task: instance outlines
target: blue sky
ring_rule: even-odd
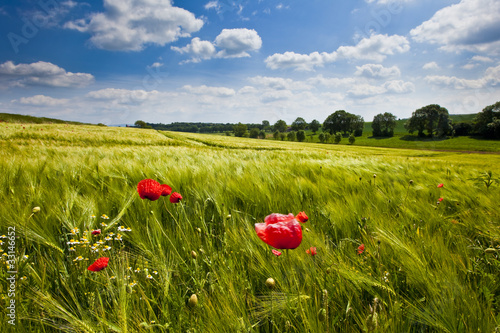
[[[131,124],[140,119],[149,122],[230,122],[259,123],[268,119],[272,124],[280,118],[290,123],[298,117],[323,122],[329,114],[341,109],[363,116],[367,122],[380,112],[390,112],[401,118],[408,118],[414,110],[429,104],[440,104],[454,114],[475,113],[500,100],[500,0],[296,0],[286,1],[264,0],[207,0],[203,1],[125,0],[78,1],[70,0],[7,0],[0,5],[0,111],[104,124]]]

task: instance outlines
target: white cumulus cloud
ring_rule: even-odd
[[[189,54],[192,58],[186,62],[199,62],[203,60],[214,58],[231,58],[250,57],[249,51],[258,51],[262,45],[262,39],[254,29],[239,28],[237,29],[223,29],[213,42],[201,40],[197,37],[192,39],[192,42],[183,47],[171,47],[171,49],[182,54]]]
[[[64,69],[52,63],[40,61],[35,63],[27,64],[15,64],[11,61],[8,61],[0,65],[0,80],[7,81],[9,85],[14,86],[41,85],[55,87],[84,87],[94,82],[94,76],[87,73],[76,73],[68,72]]]
[[[424,64],[422,68],[426,70],[431,70],[438,69],[440,68],[438,64],[435,62],[429,62],[425,64]]]
[[[234,89],[225,87],[216,87],[203,85],[195,87],[194,87],[190,85],[186,85],[182,87],[184,90],[197,95],[207,95],[215,97],[230,97],[235,95],[235,93]]]
[[[400,76],[401,72],[397,66],[387,67],[382,66],[384,65],[376,64],[366,64],[361,66],[356,66],[356,70],[355,75],[362,76],[370,78],[379,78],[396,77]]]
[[[90,92],[85,95],[90,99],[104,101],[111,101],[117,104],[140,104],[158,94],[158,91],[155,90],[151,91],[147,91],[139,89],[137,90],[122,89],[112,88],[107,88],[99,90]]]
[[[293,68],[300,70],[312,70],[316,67],[321,67],[328,63],[334,62],[340,60],[367,60],[379,62],[383,61],[386,57],[394,54],[407,52],[410,48],[409,42],[404,36],[394,35],[390,36],[386,35],[374,34],[367,38],[363,38],[356,46],[341,46],[335,51],[331,53],[323,52],[313,52],[309,54],[298,54],[294,52],[277,53],[270,56],[265,60],[267,67],[272,69]]]
[[[410,31],[411,35],[415,41],[441,45],[442,49],[449,51],[457,51],[490,52],[499,54],[500,42],[500,1],[496,0],[463,0],[458,3],[451,5],[440,10],[435,13],[432,18]]]
[[[173,6],[171,0],[104,0],[104,12],[91,14],[88,18],[69,22],[65,24],[66,28],[73,29],[91,34],[90,41],[97,47],[102,49],[120,51],[140,51],[148,44],[154,44],[163,46],[176,40],[181,37],[189,37],[191,33],[199,31],[204,24],[203,20],[196,18],[194,14],[184,9]]]

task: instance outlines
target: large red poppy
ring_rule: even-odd
[[[302,240],[302,230],[299,223],[291,213],[287,215],[274,213],[265,217],[265,223],[255,223],[255,229],[259,238],[267,244],[277,249],[294,249],[298,247]]]
[[[138,183],[137,189],[141,199],[148,199],[152,201],[159,199],[161,195],[163,190],[160,184],[156,181],[152,179],[144,179]]]
[[[102,270],[107,267],[109,260],[109,258],[107,257],[102,257],[98,259],[92,264],[88,267],[88,270],[95,272],[101,271]]]
[[[296,219],[300,222],[304,223],[308,221],[308,216],[304,213],[306,212],[299,212],[301,213],[297,214]]]

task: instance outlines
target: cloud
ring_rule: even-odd
[[[440,10],[435,13],[432,18],[410,31],[410,34],[415,41],[441,45],[442,50],[457,52],[465,50],[475,52],[489,52],[498,54],[500,46],[500,20],[497,19],[500,15],[500,2],[496,0],[462,0],[460,3],[451,5]]]
[[[249,51],[256,51],[260,49],[262,45],[262,40],[256,31],[252,29],[241,28],[239,29],[223,29],[221,33],[217,36],[214,42],[200,40],[198,37],[193,38],[190,44],[183,47],[171,47],[171,49],[182,54],[187,54],[191,55],[191,59],[183,62],[198,62],[213,58],[229,58],[250,57]]]
[[[387,56],[406,52],[411,48],[408,41],[404,36],[394,35],[390,36],[386,35],[374,34],[367,38],[363,38],[356,46],[341,46],[335,51],[331,53],[321,52],[323,53],[315,52],[308,54],[298,54],[294,52],[286,52],[282,54],[278,53],[269,56],[265,61],[268,68],[273,69],[294,68],[298,70],[312,70],[316,67],[321,67],[328,63],[344,59],[349,60],[367,60],[379,62],[383,61]]]
[[[500,84],[500,64],[499,66],[493,67],[488,68],[482,78],[474,79],[469,79],[459,78],[455,76],[429,76],[425,77],[425,81],[430,84],[447,87],[458,90],[469,89],[479,89],[484,88],[488,86],[492,86]]]
[[[216,53],[215,46],[211,42],[207,41],[202,41],[199,37],[194,37],[191,42],[185,46],[180,48],[178,47],[171,47],[171,49],[182,54],[186,53],[191,55],[192,59],[188,62],[199,62],[203,59],[209,59],[213,57]]]
[[[154,97],[159,94],[156,90],[151,91],[139,90],[120,89],[112,88],[108,88],[99,90],[95,91],[92,91],[86,94],[86,97],[93,100],[106,101],[111,101],[117,104],[140,104]]]
[[[429,70],[439,69],[440,68],[438,64],[435,62],[427,62],[429,63],[424,64],[422,68],[422,69]]]
[[[275,77],[269,77],[257,76],[249,79],[255,86],[269,88],[275,90],[310,90],[312,87],[308,84],[304,82],[299,81],[295,81],[291,79],[287,78]]]
[[[72,29],[91,34],[90,40],[97,48],[116,51],[141,51],[148,43],[163,46],[176,40],[181,37],[189,37],[191,33],[199,31],[204,24],[203,20],[196,18],[193,13],[181,8],[172,6],[171,0],[164,1],[160,0],[104,0],[104,12],[91,14],[88,18],[69,22],[65,24],[65,28]]]
[[[386,90],[389,93],[400,94],[404,94],[411,93],[415,91],[415,87],[413,83],[411,82],[407,82],[400,80],[392,80],[394,81],[389,81],[385,82],[383,86]]]
[[[396,77],[400,76],[401,72],[397,66],[393,66],[388,68],[382,65],[378,64],[366,64],[362,66],[356,66],[356,70],[355,75],[370,78],[379,78]]]
[[[58,66],[48,62],[39,61],[39,62],[28,64],[21,64],[15,65],[12,61],[8,61],[0,65],[0,80],[6,80],[9,85],[22,87],[30,85],[39,85],[55,87],[84,87],[94,82],[94,76],[86,73],[75,73],[69,72]]]
[[[234,89],[223,87],[212,87],[204,85],[196,87],[194,87],[190,85],[186,85],[182,87],[185,91],[198,95],[207,95],[215,97],[231,97],[235,95],[235,93]]]
[[[262,40],[256,31],[252,29],[244,29],[223,29],[221,33],[215,38],[215,45],[222,50],[218,52],[217,56],[222,58],[235,57],[247,57],[251,56],[247,52],[260,50],[262,44]]]
[[[21,97],[18,102],[21,104],[25,105],[38,106],[60,106],[68,103],[69,99],[58,99],[43,95],[34,95],[36,96],[28,97]],[[12,102],[17,102],[17,100],[13,100]]]
[[[492,62],[494,61],[490,58],[485,56],[476,55],[471,58],[472,61],[483,62],[487,63]]]

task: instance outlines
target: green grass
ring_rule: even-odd
[[[16,227],[16,298],[17,332],[257,332],[492,332],[500,327],[500,263],[498,253],[500,246],[500,186],[493,184],[488,188],[478,179],[489,169],[496,180],[500,173],[500,155],[394,149],[324,144],[283,142],[147,130],[56,125],[35,125],[28,129],[0,127],[0,234],[8,234],[8,227]],[[297,213],[304,210],[309,217],[300,247],[275,257],[253,230],[269,213]],[[185,199],[177,206],[162,198],[153,202],[139,199],[136,189],[138,181],[149,177],[168,184]],[[5,261],[0,263],[1,313],[7,331],[7,269]],[[99,256],[110,257],[109,267],[95,274],[85,269]],[[71,240],[81,239],[85,232],[91,246],[102,239],[99,252],[94,254],[88,246],[68,245]],[[186,303],[192,294],[198,295],[198,305],[192,308]],[[269,290],[264,283],[269,276],[276,280],[276,288]],[[311,247],[317,247],[317,255],[313,257],[304,252]],[[359,256],[357,249],[362,242],[367,249]],[[92,236],[89,231],[100,228],[103,234]],[[119,226],[130,227],[131,232],[118,232]],[[6,238],[0,248],[7,252]],[[31,213],[36,205],[42,209],[37,213]],[[103,239],[113,231],[112,241]],[[113,239],[121,233],[123,241]],[[112,248],[102,253],[105,244]],[[79,256],[89,260],[73,261]]]
[[[0,113],[0,122],[14,123],[19,124],[67,124],[80,125],[84,123],[71,121],[66,121],[58,119],[43,117],[38,117],[26,115],[22,115],[6,113]]]

